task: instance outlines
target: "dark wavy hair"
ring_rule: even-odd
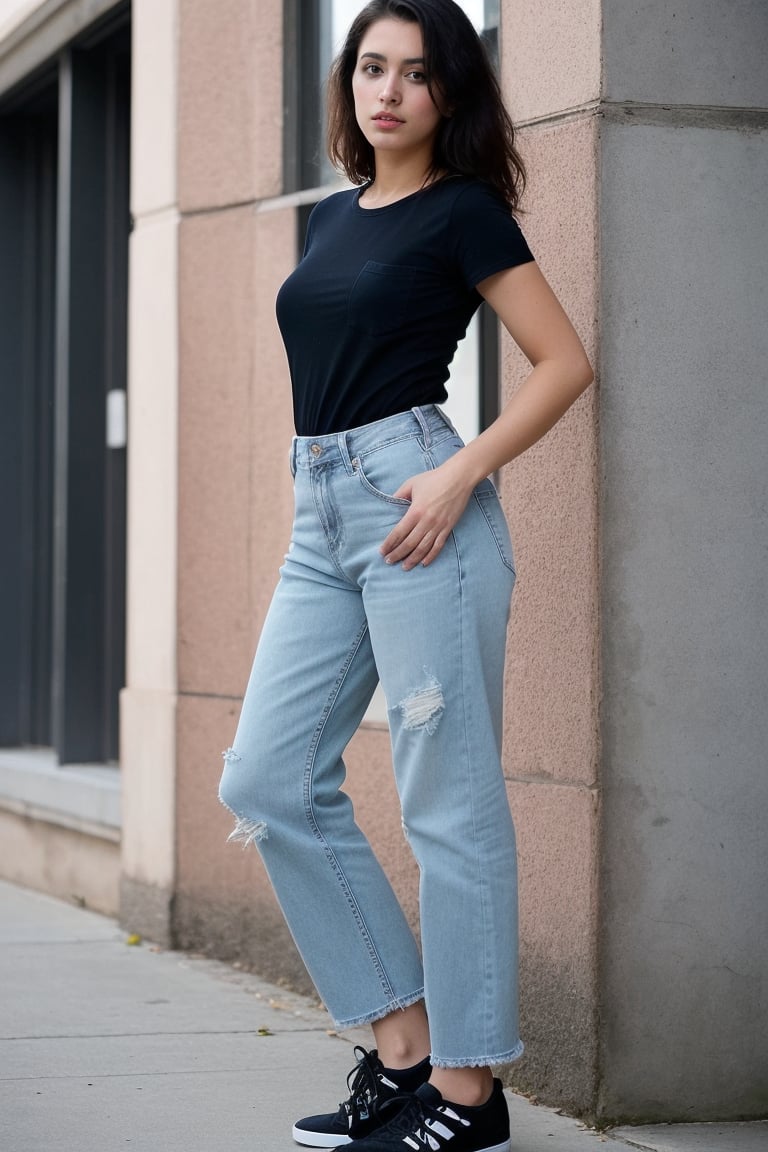
[[[419,24],[423,41],[427,82],[434,101],[437,90],[440,106],[451,108],[451,114],[442,118],[435,140],[432,164],[426,179],[436,179],[440,173],[468,175],[486,181],[497,189],[513,210],[517,209],[525,184],[525,168],[515,145],[514,126],[504,106],[496,74],[485,47],[468,17],[453,0],[371,0],[353,21],[344,44],[331,69],[328,82],[328,153],[333,164],[341,168],[353,184],[365,183],[375,177],[374,151],[356,122],[352,84],[361,42],[371,24],[386,17]]]

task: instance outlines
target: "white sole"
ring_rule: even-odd
[[[313,1133],[294,1126],[292,1132],[293,1140],[300,1145],[317,1148],[335,1148],[351,1143],[351,1137],[344,1135],[334,1136],[329,1134]],[[500,1145],[499,1152],[505,1152]],[[508,1146],[506,1152],[509,1152]]]

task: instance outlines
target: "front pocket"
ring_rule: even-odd
[[[426,456],[418,436],[409,436],[360,454],[353,461],[353,467],[363,488],[372,495],[389,504],[404,508],[410,507],[410,501],[393,495],[406,480],[431,468],[432,464]]]
[[[398,498],[389,494],[376,486],[368,479],[359,458],[352,462],[354,469],[364,489],[374,496],[392,505],[400,506],[407,509],[410,505],[410,501],[403,498]],[[392,487],[397,490],[399,483]],[[402,482],[409,476],[404,476]]]
[[[416,270],[410,267],[389,265],[373,261],[367,261],[356,279],[351,291],[348,303],[348,318],[351,326],[373,336],[385,335],[398,330],[407,318]]]
[[[495,486],[488,478],[476,488],[473,495],[478,506],[492,535],[501,559],[505,566],[515,575],[515,569],[511,541],[508,525]]]

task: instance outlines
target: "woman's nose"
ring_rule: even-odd
[[[392,78],[385,80],[379,98],[383,103],[398,103],[400,97],[398,87]]]

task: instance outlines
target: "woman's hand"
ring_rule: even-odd
[[[411,500],[411,506],[383,543],[380,550],[388,564],[401,563],[406,571],[419,565],[428,566],[438,556],[455,525],[463,513],[477,480],[462,463],[458,453],[436,469],[417,474],[407,480],[393,495],[398,498]]]

